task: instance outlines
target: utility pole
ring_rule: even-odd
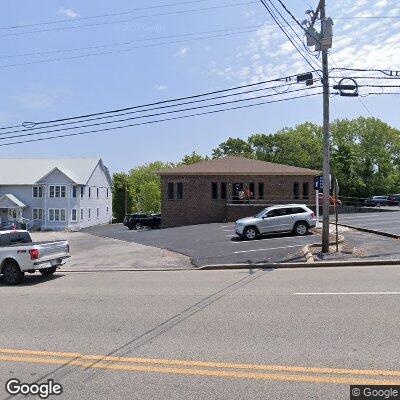
[[[322,253],[329,253],[329,217],[330,195],[330,109],[329,98],[330,94],[329,81],[328,56],[328,49],[322,46],[322,57],[323,87],[323,178],[324,182],[323,193],[323,221],[322,244]],[[326,15],[326,5],[325,0],[320,0],[321,31],[324,36]]]
[[[125,174],[125,183],[124,200],[124,206],[125,216],[127,215],[128,211],[127,193],[127,177]]]
[[[322,70],[323,100],[323,220],[322,243],[322,252],[325,253],[329,252],[329,219],[331,174],[330,173],[330,121],[329,108],[330,96],[329,77],[328,54],[328,49],[332,47],[333,31],[333,22],[330,18],[326,18],[326,0],[320,0],[319,4],[315,12],[310,10],[306,13],[311,15],[311,22],[303,21],[307,26],[306,33],[308,46],[315,46],[315,51],[322,51]],[[319,14],[321,22],[321,31],[320,33],[315,30],[314,26]]]

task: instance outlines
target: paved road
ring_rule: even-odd
[[[400,313],[400,267],[365,267],[361,268],[246,271],[198,271],[62,274],[47,280],[29,275],[26,284],[16,287],[0,287],[0,300],[3,305],[0,310],[0,398],[5,399],[4,382],[14,376],[25,382],[42,381],[52,378],[64,386],[63,399],[230,399],[349,399],[349,383],[377,381],[400,382],[400,361],[398,357]],[[101,358],[105,356],[126,358]]]
[[[292,258],[294,254],[307,244],[318,242],[322,239],[317,235],[309,235],[305,237],[298,237],[288,234],[264,237],[254,241],[247,241],[241,240],[235,235],[233,223],[216,223],[214,224],[194,225],[168,229],[131,231],[121,224],[109,225],[85,229],[85,231],[94,235],[128,241],[168,249],[192,257],[195,264],[199,266],[208,264],[269,261],[276,262]]]
[[[369,213],[347,214],[343,214],[339,216],[339,222],[357,227],[366,228],[395,234],[400,235],[400,211],[393,212],[381,212]]]

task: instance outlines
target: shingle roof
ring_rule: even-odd
[[[252,159],[240,157],[228,156],[229,157],[217,158],[188,165],[186,165],[159,171],[159,175],[303,175],[314,176],[320,174],[320,171],[304,168],[290,166]]]
[[[42,178],[56,168],[68,176],[71,180],[77,184],[86,184],[101,158],[80,158],[36,159],[32,159],[22,158],[18,159],[8,158],[0,158],[0,185],[32,185],[36,183]]]

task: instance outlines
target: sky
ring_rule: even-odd
[[[2,51],[0,55],[0,127],[18,125],[27,121],[43,121],[116,109],[202,93],[308,71],[310,67],[292,46],[259,2],[254,0],[201,0],[189,4],[173,5],[185,0],[156,0],[152,1],[104,0],[42,0],[38,2],[19,0],[17,9],[14,2],[4,2],[0,16],[0,38]],[[271,134],[282,128],[309,121],[322,123],[322,98],[319,96],[209,115],[74,137],[0,147],[0,157],[101,157],[112,172],[127,171],[135,166],[157,160],[175,162],[193,151],[206,155],[230,136],[245,138],[256,133]],[[400,2],[396,0],[339,0],[327,3],[327,13],[334,21],[334,39],[330,62],[345,67],[379,68],[400,70]],[[373,115],[400,129],[399,96],[371,96],[360,99],[335,96],[331,100],[331,119]],[[317,0],[285,0],[285,4],[300,21],[306,18],[305,10],[316,7]],[[385,19],[371,18],[377,16],[398,17]],[[138,10],[133,9],[150,6],[155,8]],[[161,42],[175,42],[162,45],[153,45]],[[106,17],[95,16],[114,14]]]

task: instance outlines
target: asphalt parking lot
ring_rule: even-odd
[[[215,223],[210,224],[186,226],[168,229],[131,231],[121,224],[108,225],[88,228],[84,231],[97,236],[106,237],[158,247],[174,251],[191,257],[195,265],[200,266],[209,264],[251,262],[278,262],[290,259],[303,247],[308,244],[319,242],[321,236],[311,234],[304,237],[300,237],[289,234],[263,237],[253,241],[245,241],[238,238],[234,231],[234,223]]]
[[[400,209],[399,211],[389,212],[360,213],[356,214],[345,214],[339,215],[339,222],[344,224],[349,225],[356,227],[371,229],[376,230],[383,232],[400,235]]]

